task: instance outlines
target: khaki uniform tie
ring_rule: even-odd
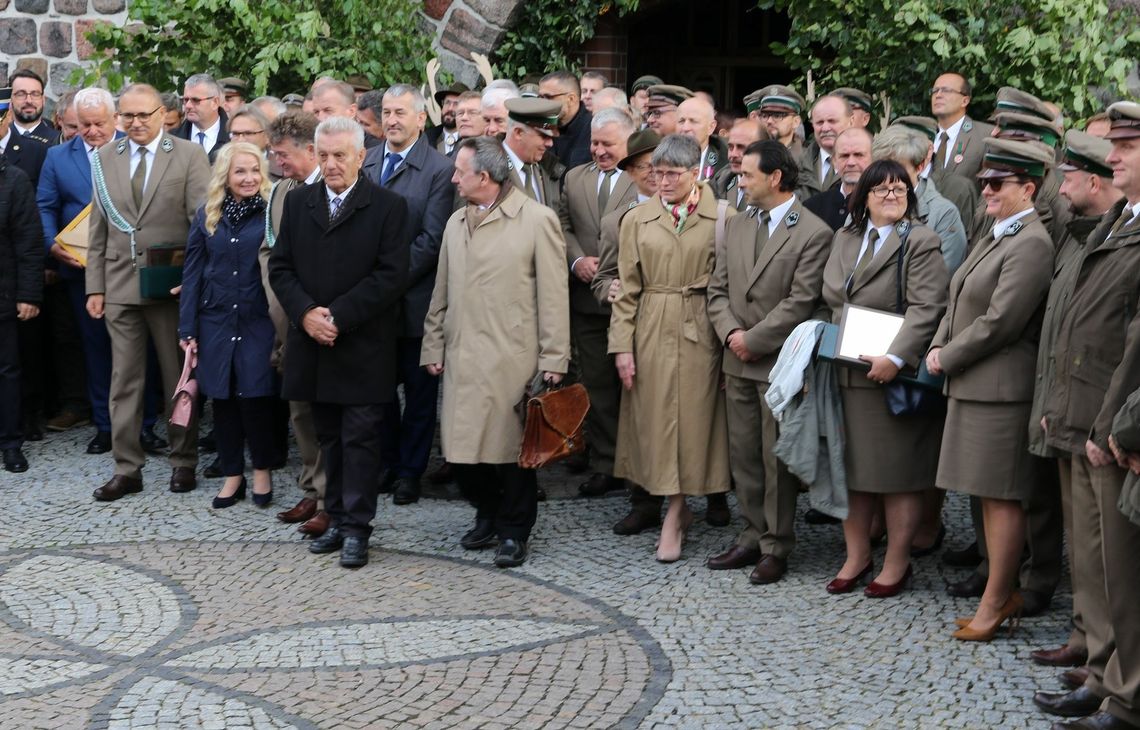
[[[1110,238],[1119,232],[1126,225],[1133,220],[1136,211],[1127,205],[1125,205],[1121,212],[1121,214],[1113,225],[1106,239]]]
[[[147,171],[147,165],[146,160],[147,148],[141,146],[138,151],[139,159],[134,173],[131,179],[131,187],[133,200],[137,209],[141,207]]]
[[[934,169],[940,172],[945,168],[949,142],[948,132],[942,131],[939,136],[940,143],[934,161]]]
[[[870,263],[874,256],[875,243],[879,240],[879,234],[877,229],[872,229],[868,237],[868,243],[857,263],[850,279],[848,283],[847,290],[849,294],[857,277],[869,267]]]
[[[540,203],[544,203],[542,189],[541,185],[535,186],[536,177],[540,178],[533,164],[529,164],[525,166],[525,173],[524,182],[528,196]]]
[[[766,210],[760,210],[758,214],[758,228],[756,233],[753,263],[754,265],[759,259],[762,251],[769,239],[769,225],[771,218],[770,212]]]
[[[611,189],[611,179],[617,170],[610,170],[603,172],[602,180],[598,192],[598,206],[599,216],[604,215],[606,206],[610,197]]]

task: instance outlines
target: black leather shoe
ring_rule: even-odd
[[[460,546],[467,550],[480,550],[494,545],[498,542],[497,537],[492,520],[481,520],[477,519],[474,527],[462,536],[460,540]]]
[[[394,486],[398,478],[393,470],[387,469],[382,474],[378,486],[378,493],[383,494],[388,494],[394,492]]]
[[[1052,730],[1140,730],[1140,727],[1120,719],[1105,711],[1099,711],[1074,722],[1056,723],[1052,726]]]
[[[807,524],[816,525],[827,525],[841,523],[840,519],[833,517],[813,508],[809,508],[805,513],[804,519]]]
[[[973,568],[980,564],[982,560],[977,543],[973,542],[962,550],[955,550],[949,549],[943,552],[942,557],[942,562],[946,565],[951,567],[966,568]]]
[[[368,538],[356,536],[346,536],[343,540],[340,558],[340,566],[348,568],[355,568],[365,566],[368,562]]]
[[[308,547],[309,552],[316,554],[322,554],[334,552],[341,549],[345,541],[345,537],[338,527],[329,527],[321,536],[313,540]]]
[[[111,436],[110,432],[102,431],[97,431],[96,435],[89,441],[86,447],[86,453],[92,455],[97,455],[104,454],[110,451],[112,447]]]
[[[610,492],[624,489],[625,485],[623,479],[616,478],[610,475],[598,472],[592,475],[589,479],[578,486],[578,491],[581,496],[586,497],[598,497]]]
[[[1033,701],[1039,708],[1051,714],[1063,717],[1081,717],[1090,715],[1099,709],[1103,699],[1087,688],[1083,686],[1079,688],[1066,693],[1049,693],[1039,692],[1034,694]]]
[[[224,476],[220,461],[220,457],[216,457],[211,464],[208,465],[203,471],[204,478],[213,479],[220,478]]]
[[[708,525],[718,527],[723,527],[728,526],[731,520],[731,515],[727,501],[727,495],[723,493],[707,495],[706,500],[707,504],[705,520]]]
[[[158,436],[154,433],[153,428],[144,426],[140,433],[140,444],[146,453],[154,455],[163,455],[168,445],[167,441]]]
[[[963,580],[955,583],[948,584],[946,589],[948,594],[955,597],[970,598],[983,596],[987,580],[986,577],[974,572],[970,576]]]
[[[37,417],[34,417],[25,419],[22,430],[23,438],[26,441],[42,441],[44,438],[44,431]]]
[[[3,451],[3,459],[4,467],[8,472],[19,473],[28,471],[28,462],[20,448],[10,448]]]
[[[635,510],[631,510],[624,518],[614,524],[613,529],[614,534],[623,535],[633,535],[638,534],[648,529],[659,529],[662,523],[660,515],[656,515],[649,514]]]
[[[527,557],[527,543],[523,540],[508,539],[501,540],[494,560],[495,565],[501,568],[517,567],[522,565],[525,561]]]
[[[1021,615],[1023,618],[1037,616],[1046,612],[1050,608],[1052,596],[1044,594],[1038,591],[1021,589],[1020,591],[1023,601],[1023,607]]]
[[[230,507],[236,504],[237,502],[246,498],[247,482],[243,475],[239,485],[234,493],[227,497],[215,496],[212,501],[212,509],[222,509]]]
[[[205,435],[200,437],[198,441],[198,447],[200,451],[209,453],[216,452],[217,446],[215,434],[213,430]]]
[[[393,497],[393,504],[398,505],[406,505],[418,502],[420,497],[421,487],[419,478],[405,477],[396,480],[394,484]]]

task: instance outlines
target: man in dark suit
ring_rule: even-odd
[[[43,118],[45,85],[43,79],[33,71],[25,68],[16,71],[9,78],[8,82],[12,91],[12,110],[14,118],[13,131],[47,145],[53,144],[58,138],[59,131]]]
[[[387,90],[383,97],[382,120],[385,137],[384,144],[367,151],[362,172],[371,181],[402,196],[408,205],[410,256],[407,289],[403,297],[403,328],[398,343],[398,365],[397,382],[404,385],[404,409],[401,417],[399,401],[394,396],[385,406],[383,425],[383,458],[387,471],[381,484],[381,492],[393,492],[393,504],[411,504],[419,500],[422,475],[426,469],[435,429],[438,381],[419,366],[424,321],[430,301],[444,228],[451,214],[455,192],[451,180],[453,169],[451,161],[432,148],[422,131],[426,118],[426,102],[420,91],[412,85],[397,84]]]
[[[208,74],[194,74],[186,80],[182,99],[185,116],[185,121],[171,135],[199,144],[213,162],[216,150],[225,145],[229,141],[228,126],[228,116],[222,107],[223,99],[221,86]]]
[[[12,112],[9,111],[0,116],[0,152],[12,166],[22,170],[27,176],[34,186],[38,184],[39,175],[49,146],[34,136],[21,134],[17,129]],[[10,89],[0,90],[0,95],[10,91]],[[0,98],[0,105],[7,100]]]
[[[286,197],[281,230],[270,258],[270,283],[292,326],[288,334],[283,398],[310,402],[326,470],[326,507],[332,526],[308,548],[316,555],[341,550],[340,564],[345,567],[359,567],[368,563],[368,542],[375,513],[381,458],[381,425],[385,403],[394,398],[397,372],[397,339],[400,329],[400,302],[408,277],[409,259],[407,205],[400,195],[380,188],[359,174],[365,157],[363,128],[353,120],[333,115],[318,126],[315,137],[324,182],[292,190]]]
[[[567,71],[555,71],[544,76],[539,82],[539,96],[544,99],[559,102],[561,109],[558,115],[559,136],[555,140],[552,150],[555,155],[568,169],[591,161],[590,146],[591,113],[581,104],[581,91],[578,79],[574,74]]]

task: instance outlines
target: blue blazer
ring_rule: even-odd
[[[56,235],[64,228],[92,201],[93,191],[90,163],[86,151],[86,143],[78,134],[69,141],[49,148],[41,171],[36,198],[44,233],[45,254],[54,244]],[[84,279],[84,270],[66,266],[59,266],[61,277],[68,279]],[[122,133],[116,132],[115,138],[123,137]],[[55,258],[47,259],[54,264]]]

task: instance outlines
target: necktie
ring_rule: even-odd
[[[771,218],[770,212],[766,210],[760,210],[758,216],[758,226],[755,239],[754,254],[753,262],[758,261],[762,251],[769,238],[769,225]]]
[[[136,209],[141,206],[147,171],[146,155],[148,150],[144,147],[140,147],[138,151],[139,159],[134,173],[131,179],[131,186],[132,194]]]
[[[330,200],[330,221],[338,217],[342,204],[342,200],[340,196],[336,196]]]
[[[939,145],[935,156],[934,167],[937,171],[945,168],[949,141],[948,133],[944,131],[939,134]]]
[[[820,182],[822,183],[826,181],[831,169],[830,161],[830,157],[822,157],[821,168],[821,173]]]
[[[398,153],[390,152],[385,155],[386,162],[381,175],[381,185],[386,185],[401,161],[401,157]]]
[[[1125,205],[1121,212],[1121,214],[1113,225],[1106,239],[1113,236],[1133,219],[1135,213],[1134,209],[1127,205]]]
[[[616,170],[603,171],[602,180],[598,192],[598,207],[599,215],[603,215],[611,193],[611,179]]]
[[[847,290],[849,294],[855,280],[861,273],[867,269],[874,256],[875,243],[879,240],[878,229],[872,229],[868,237],[868,242],[856,265],[851,277],[848,282]]]
[[[530,197],[538,202],[543,203],[541,190],[541,186],[536,186],[535,181],[537,174],[533,165],[525,165],[525,180],[526,192]]]
[[[205,149],[206,145],[206,134],[203,132],[198,132],[197,135],[199,145]]]

